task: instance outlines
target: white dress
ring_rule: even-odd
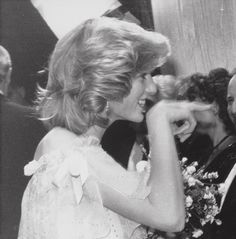
[[[48,154],[41,156],[39,160],[30,162],[25,168],[25,175],[33,175],[24,193],[22,204],[22,212],[18,239],[93,239],[97,238],[114,239],[141,238],[145,238],[145,230],[136,223],[125,218],[104,207],[99,189],[99,183],[107,184],[106,185],[128,197],[133,197],[142,200],[148,196],[150,189],[147,185],[149,174],[148,170],[141,173],[135,172],[128,172],[112,159],[100,146],[97,139],[90,137],[77,137],[70,148],[53,151]]]

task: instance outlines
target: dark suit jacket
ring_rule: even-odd
[[[220,226],[216,226],[212,228],[212,239],[235,239],[236,237],[236,177],[235,177],[231,184],[225,199],[221,212],[218,217],[222,220],[222,225]]]
[[[206,225],[205,232],[201,238],[208,239],[236,239],[236,177],[231,184],[224,202],[222,209],[220,213],[217,217],[222,220],[222,225],[218,226],[216,224]],[[222,147],[217,151],[217,150],[210,156],[211,162],[205,169],[205,171],[209,172],[218,171],[219,177],[213,183],[220,183],[224,182],[233,167],[236,162],[236,136],[231,135],[222,143]]]
[[[0,121],[1,129],[0,133],[1,147],[1,153],[0,168],[1,172],[0,177],[1,200],[0,211],[1,215],[0,222],[0,238],[9,239],[13,239],[17,238],[19,219],[20,221],[20,215],[21,201],[24,190],[29,179],[28,177],[24,176],[23,169],[24,165],[33,159],[34,152],[38,143],[45,134],[46,131],[41,122],[34,117],[32,109],[12,103],[7,100],[0,94],[1,107],[0,110]]]
[[[233,167],[236,162],[236,137],[235,135],[231,135],[225,139],[222,143],[218,150],[214,150],[213,152],[208,159],[210,162],[206,168],[205,166],[205,171],[208,172],[212,172],[217,171],[219,175],[219,177],[215,180],[213,181],[216,183],[220,183],[224,182]]]

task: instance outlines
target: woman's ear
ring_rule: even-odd
[[[217,103],[215,102],[213,102],[212,105],[212,113],[213,111],[214,115],[218,115],[219,109],[219,107]]]

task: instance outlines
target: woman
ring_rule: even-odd
[[[140,123],[136,124],[130,123],[131,127],[135,130],[133,130],[136,134],[136,139],[134,144],[133,145],[128,162],[128,170],[137,170],[137,164],[142,160],[148,161],[149,155],[148,157],[149,151],[149,147],[146,123],[144,119],[140,125]],[[160,101],[163,100],[175,100],[177,96],[176,86],[175,88],[176,81],[175,77],[171,75],[157,75],[153,77],[153,81],[155,84],[156,88],[152,92],[152,94],[150,94],[146,103],[146,110],[150,109],[155,103]]]
[[[208,76],[203,75],[199,73],[194,74],[186,78],[179,82],[179,96],[182,99],[186,99],[190,101],[197,101],[207,103],[213,106],[211,111],[199,112],[194,115],[197,121],[196,132],[200,134],[209,136],[213,145],[210,150],[210,153],[206,154],[204,159],[199,162],[203,169],[207,172],[217,171],[219,175],[215,182],[219,183],[224,182],[231,169],[236,161],[236,139],[234,127],[227,113],[227,87],[230,78],[225,70],[220,68],[218,68],[211,71]]]
[[[191,132],[196,125],[191,110],[207,110],[210,106],[203,106],[191,103],[161,103],[152,108],[148,113],[147,122],[152,148],[152,156],[151,171],[148,167],[141,173],[127,171],[112,159],[100,146],[100,140],[106,128],[117,119],[122,119],[138,122],[143,121],[143,111],[147,91],[152,83],[152,79],[149,74],[156,66],[163,64],[170,52],[168,40],[163,36],[157,33],[149,32],[134,24],[104,17],[96,19],[87,20],[58,42],[50,59],[48,84],[40,103],[42,117],[51,127],[50,132],[43,138],[36,151],[34,160],[25,167],[25,174],[33,175],[25,191],[22,203],[22,214],[18,239],[48,238],[52,239],[59,238],[122,238],[141,237],[142,229],[135,230],[139,224],[142,224],[168,231],[180,231],[184,225],[184,210],[182,181],[178,163],[171,125],[175,121],[181,119],[188,120],[191,126],[187,129],[179,130],[180,133]]]

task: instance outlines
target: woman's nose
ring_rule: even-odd
[[[157,90],[157,87],[153,80],[153,79],[150,74],[148,74],[144,77],[146,78],[145,85],[146,83],[145,90],[146,94],[148,95],[152,95],[156,94]]]

